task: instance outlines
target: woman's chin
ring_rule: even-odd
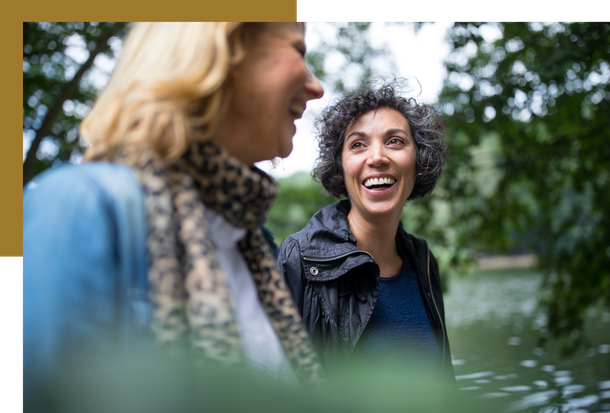
[[[388,217],[392,217],[398,213],[402,213],[402,204],[398,204],[394,202],[378,202],[380,203],[375,203],[364,206],[365,214],[369,216],[372,219],[380,219]]]
[[[291,136],[289,143],[288,143],[282,147],[274,157],[286,158],[291,154],[293,150],[292,138]]]

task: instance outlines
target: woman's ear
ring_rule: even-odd
[[[251,37],[252,37],[251,33],[250,23],[245,23],[237,28],[236,30],[229,34],[227,40],[229,52],[229,62],[231,68],[239,64],[243,60]]]

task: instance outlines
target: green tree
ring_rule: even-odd
[[[91,107],[98,91],[93,82],[86,76],[93,67],[95,59],[101,54],[115,58],[108,42],[114,37],[122,37],[125,31],[126,23],[54,23],[50,22],[34,23],[25,22],[23,26],[23,124],[24,138],[29,138],[31,143],[23,164],[23,181],[24,185],[35,175],[58,161],[68,161],[73,154],[81,154],[85,148],[78,138],[78,128],[81,120]],[[84,62],[80,64],[66,52],[71,47],[78,49],[87,56]],[[49,155],[39,152],[42,141],[47,139],[55,151]]]
[[[329,196],[324,189],[321,184],[314,182],[309,174],[305,172],[300,172],[294,174],[287,178],[279,179],[280,192],[269,213],[266,225],[274,235],[275,239],[278,244],[286,237],[299,231],[304,227],[312,216],[320,209],[336,201],[333,197]]]
[[[439,196],[450,205],[451,225],[456,232],[456,243],[480,250],[506,251],[512,248],[525,246],[536,253],[550,293],[542,302],[548,313],[548,331],[555,337],[572,337],[564,348],[569,352],[581,343],[585,309],[595,305],[610,306],[610,198],[608,190],[610,179],[610,132],[608,126],[610,107],[610,23],[541,24],[537,23],[473,24],[460,23],[448,32],[454,50],[446,62],[448,74],[440,99],[446,106],[450,154]],[[499,34],[494,41],[487,34],[494,30]]]

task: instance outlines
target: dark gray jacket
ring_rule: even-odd
[[[303,318],[304,323],[321,358],[326,367],[350,358],[372,314],[378,294],[380,269],[370,254],[357,248],[355,237],[349,228],[347,218],[350,207],[349,201],[341,201],[319,210],[301,231],[286,238],[279,246],[278,266],[283,273]],[[421,295],[441,353],[441,371],[449,377],[454,377],[450,351],[445,326],[444,308],[437,263],[425,240],[406,233],[400,223],[396,236],[396,241],[399,254],[406,256],[418,278]]]

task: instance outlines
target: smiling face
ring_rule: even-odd
[[[380,218],[399,218],[404,204],[411,193],[415,184],[417,155],[414,140],[407,120],[400,112],[386,107],[367,112],[346,128],[342,156],[342,163],[345,183],[351,204],[350,216],[356,214],[359,218],[370,221]]]
[[[234,83],[229,93],[229,107],[227,113],[221,122],[214,140],[247,165],[251,165],[255,162],[279,157],[287,157],[292,150],[292,139],[296,131],[295,120],[300,119],[308,101],[322,97],[323,91],[321,84],[307,69],[305,62],[304,25],[296,23],[268,23],[260,31],[255,33],[246,47],[246,54],[243,61],[234,69],[235,77]]]

